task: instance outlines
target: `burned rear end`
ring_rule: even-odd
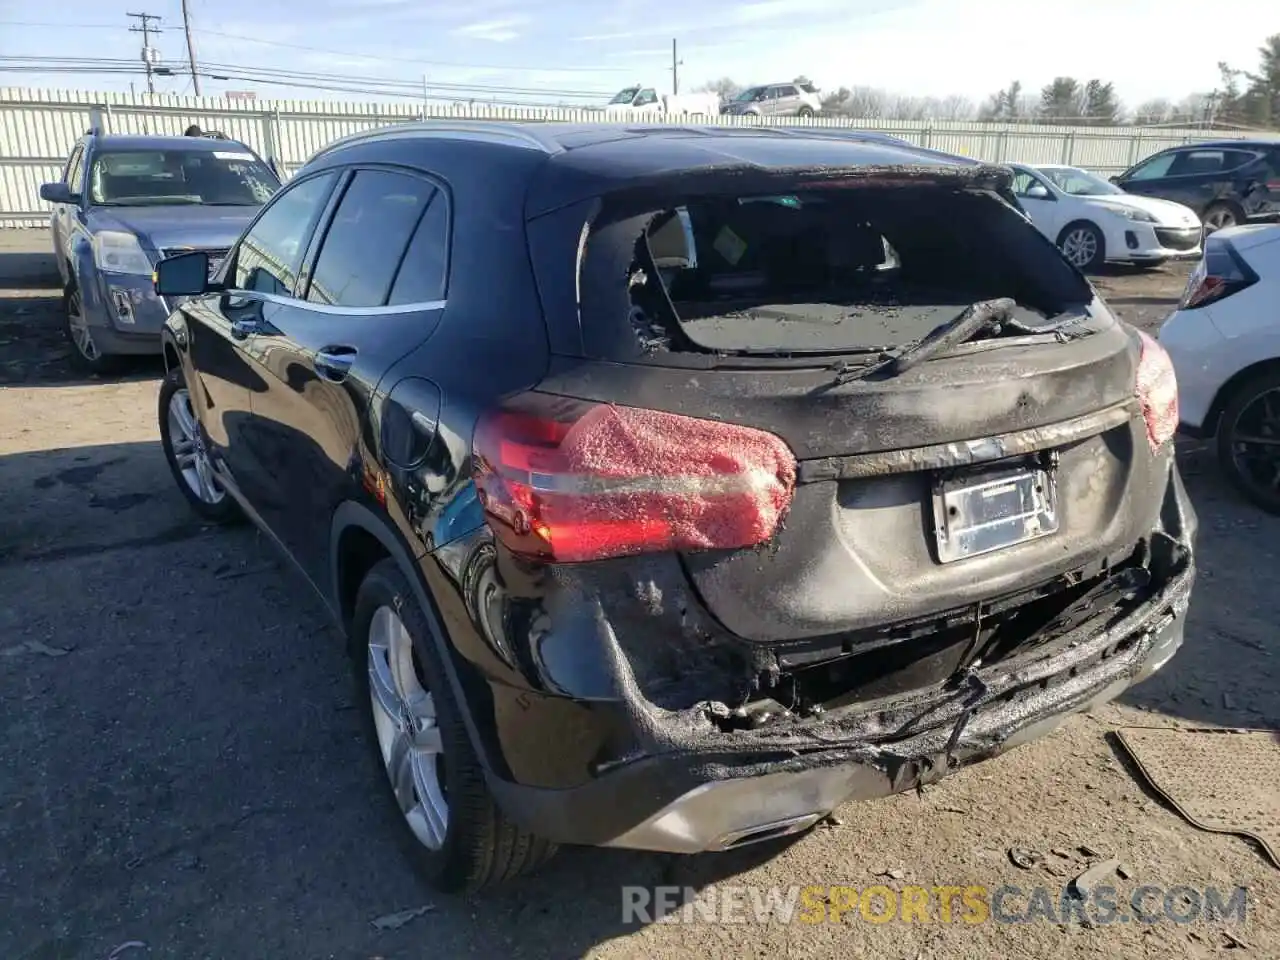
[[[475,443],[476,485],[505,577],[535,602],[541,618],[524,663],[541,693],[585,704],[603,729],[580,781],[543,792],[505,788],[535,828],[563,840],[681,851],[720,849],[805,828],[843,801],[905,790],[1030,738],[1157,670],[1179,646],[1193,573],[1194,515],[1177,474],[1170,438],[1178,420],[1172,370],[1158,345],[1115,320],[1090,286],[1016,210],[1000,168],[909,164],[769,168],[747,163],[650,177],[534,215],[527,227],[556,360],[547,379],[480,424]],[[573,633],[572,653],[552,641]]]

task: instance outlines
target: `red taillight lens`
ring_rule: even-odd
[[[491,529],[514,552],[558,562],[588,561],[655,551],[750,547],[769,540],[790,503],[796,476],[795,458],[782,439],[765,431],[644,409],[589,403],[530,394],[518,404],[484,417],[477,426],[473,451],[473,471],[479,499]]]
[[[1174,436],[1179,422],[1179,411],[1176,378],[1172,363],[1166,351],[1153,339],[1145,333],[1137,332],[1142,346],[1136,380],[1136,394],[1140,401],[1145,422],[1148,440],[1152,451],[1156,451]]]
[[[1203,258],[1189,277],[1179,309],[1186,310],[1198,308],[1225,298],[1256,283],[1259,278],[1227,241],[1210,239],[1206,244]]]

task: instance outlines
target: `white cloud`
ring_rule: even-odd
[[[507,42],[518,38],[522,34],[518,28],[525,26],[529,21],[529,17],[521,15],[471,23],[452,30],[453,34],[473,39],[495,42]]]

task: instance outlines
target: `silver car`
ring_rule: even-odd
[[[787,82],[756,86],[748,88],[722,105],[721,113],[725,115],[742,115],[775,117],[786,116],[811,117],[821,111],[821,102],[816,90],[808,85]]]

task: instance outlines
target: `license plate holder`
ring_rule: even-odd
[[[1055,475],[1052,465],[1028,462],[1016,466],[936,476],[933,487],[933,509],[937,555],[940,563],[948,563],[1004,549],[1053,534],[1059,529]]]

